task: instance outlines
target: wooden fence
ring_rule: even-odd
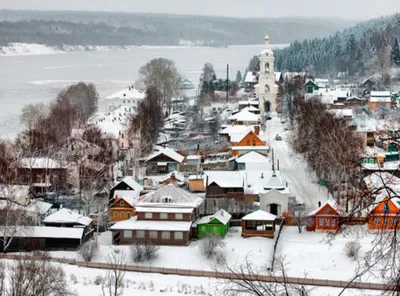
[[[51,258],[49,261],[78,266],[87,268],[106,269],[112,269],[116,268],[122,270],[133,272],[154,273],[169,275],[171,275],[217,278],[224,279],[239,279],[237,274],[223,272],[198,270],[184,269],[143,266],[133,265],[116,265],[115,267],[107,263],[102,263],[78,261],[74,259],[60,258]],[[323,279],[284,277],[264,275],[258,275],[256,276],[252,276],[255,281],[266,282],[283,283],[299,285],[315,286],[360,289],[387,291],[395,291],[395,285],[366,282],[353,282],[333,280]],[[22,254],[0,254],[0,258],[14,260],[20,260],[21,258],[25,258],[30,255]]]

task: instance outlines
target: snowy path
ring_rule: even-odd
[[[324,202],[327,198],[327,193],[326,188],[319,186],[316,177],[312,178],[308,172],[306,165],[301,158],[295,155],[291,152],[287,142],[286,141],[289,136],[289,132],[284,132],[284,124],[281,123],[279,117],[273,117],[272,120],[267,121],[265,133],[269,136],[269,144],[274,152],[275,164],[279,159],[279,168],[282,174],[283,178],[289,182],[289,187],[294,195],[305,203],[307,211],[312,211],[318,207],[318,201]],[[283,141],[276,141],[275,137],[277,133],[283,137]]]

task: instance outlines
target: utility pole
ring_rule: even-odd
[[[228,103],[229,91],[229,64],[227,64],[227,72],[226,87],[226,103]]]
[[[98,246],[99,229],[100,219],[102,219],[101,206],[99,203],[98,208],[97,223],[97,227],[96,242],[96,246]]]

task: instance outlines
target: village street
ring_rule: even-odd
[[[318,180],[314,174],[309,172],[306,165],[300,156],[293,154],[289,146],[288,142],[290,135],[290,131],[284,131],[285,124],[281,123],[280,117],[272,117],[272,120],[267,120],[265,133],[268,137],[271,150],[270,156],[272,159],[272,149],[274,154],[275,165],[279,159],[279,169],[284,179],[289,182],[289,186],[291,191],[296,197],[299,200],[303,200],[307,212],[317,209],[319,200],[323,204],[327,199],[327,189],[318,185]],[[274,139],[278,133],[283,139],[279,141]]]

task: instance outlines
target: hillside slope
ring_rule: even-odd
[[[34,43],[52,45],[64,44],[77,45],[177,45],[183,42],[201,45],[231,45],[260,44],[267,30],[273,44],[282,44],[313,37],[323,37],[350,26],[354,22],[335,19],[313,19],[291,18],[261,19],[250,19],[198,16],[150,14],[91,12],[60,12],[0,10],[0,46],[10,42]]]

